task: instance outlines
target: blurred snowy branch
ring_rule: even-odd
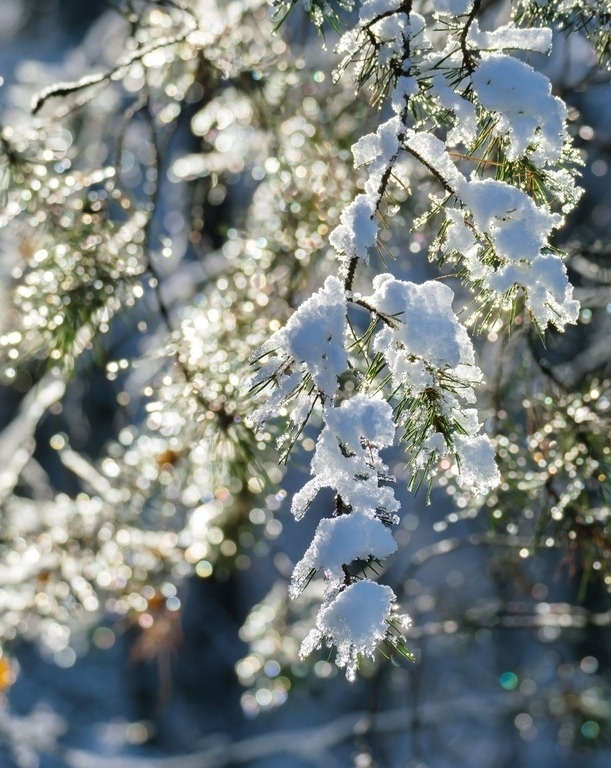
[[[31,766],[38,765],[37,752],[51,752],[57,750],[57,741],[67,728],[65,720],[45,706],[38,706],[27,715],[19,716],[12,713],[0,706],[0,746],[6,746],[18,766]]]
[[[55,370],[51,370],[43,376],[40,382],[29,391],[19,406],[17,414],[13,420],[0,434],[0,501],[5,499],[13,490],[18,481],[19,475],[30,459],[35,449],[34,433],[40,420],[50,407],[61,400],[65,392],[66,383],[62,374]]]
[[[101,757],[82,750],[67,750],[64,755],[69,768],[226,768],[233,766],[252,764],[257,760],[278,756],[289,759],[293,756],[327,768],[338,765],[331,752],[333,748],[352,738],[369,734],[385,734],[401,732],[409,728],[415,713],[410,707],[387,710],[374,714],[365,710],[344,715],[332,720],[326,724],[309,728],[278,731],[232,743],[221,743],[216,747],[184,756],[150,759],[126,757]],[[418,721],[424,725],[438,722],[451,715],[459,705],[463,714],[475,717],[493,716],[506,710],[508,706],[506,698],[501,695],[486,697],[464,695],[459,701],[453,700],[425,703],[418,707]]]

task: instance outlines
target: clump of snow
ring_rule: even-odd
[[[469,488],[476,494],[483,494],[495,487],[501,482],[501,477],[495,461],[494,450],[487,436],[465,436],[457,434],[454,439],[455,449],[458,461],[459,481],[462,485]]]
[[[350,451],[355,453],[362,450],[364,443],[370,446],[383,447],[392,445],[394,440],[395,428],[391,407],[386,401],[379,398],[373,398],[363,393],[359,393],[343,403],[340,408],[328,408],[325,412],[325,420],[328,427],[340,443]]]
[[[367,134],[359,139],[352,147],[355,167],[366,164],[378,159],[387,164],[397,153],[399,146],[398,137],[403,128],[402,123],[397,115],[381,124],[375,133]]]
[[[375,203],[368,195],[360,194],[341,212],[340,223],[330,235],[330,243],[338,253],[345,256],[347,260],[358,258],[367,264],[369,260],[368,249],[375,245],[378,231],[378,225],[375,219],[376,209]]]
[[[446,230],[442,250],[449,254],[458,254],[473,280],[480,280],[484,288],[501,296],[508,295],[518,287],[523,288],[527,306],[539,327],[544,328],[551,323],[562,329],[566,324],[576,322],[580,305],[573,298],[573,290],[568,280],[566,269],[559,255],[550,251],[550,238],[554,229],[562,225],[563,217],[544,206],[539,206],[523,191],[504,182],[490,179],[468,181],[463,178],[456,186],[456,196],[463,207],[462,212],[449,208],[445,209],[449,225]],[[490,252],[490,245],[494,250],[496,263],[485,262],[484,255]]]
[[[337,590],[345,577],[342,566],[355,560],[384,559],[396,550],[397,545],[389,528],[377,518],[361,512],[354,512],[337,517],[320,520],[313,541],[302,559],[294,569],[290,591],[292,597],[297,597],[312,571],[322,570],[325,576]]]
[[[552,44],[552,28],[519,28],[512,24],[503,25],[492,31],[484,31],[480,29],[478,21],[474,19],[468,33],[468,43],[477,49],[483,51],[512,50],[530,51],[544,54],[550,51]]]
[[[407,76],[410,65],[406,50],[413,47],[414,39],[418,37],[420,48],[427,47],[429,43],[424,34],[424,20],[419,14],[406,10],[404,4],[397,0],[366,0],[361,5],[358,24],[344,33],[340,39],[336,49],[344,58],[336,74],[338,78],[351,61],[355,64],[354,75],[357,82],[362,77],[368,80],[366,72],[369,67],[369,58],[355,58],[355,53],[365,45],[374,47],[379,67],[383,69],[391,68],[395,76],[400,69]]]
[[[383,355],[392,375],[392,385],[401,398],[420,398],[420,405],[397,413],[397,423],[406,428],[406,435],[419,435],[418,439],[407,437],[410,454],[409,464],[414,472],[425,470],[431,473],[438,459],[453,453],[461,466],[469,466],[475,492],[482,492],[496,486],[499,480],[492,447],[487,437],[479,434],[481,429],[475,409],[466,406],[475,401],[473,386],[481,377],[481,371],[477,368],[472,344],[466,330],[452,309],[453,291],[440,281],[429,281],[421,285],[398,280],[388,273],[374,278],[374,293],[363,301],[378,312],[384,321],[384,326],[375,334],[372,348]],[[464,463],[453,433],[465,435],[460,445],[465,454]]]
[[[327,645],[335,645],[337,649],[336,664],[341,668],[346,668],[346,675],[349,680],[354,680],[360,656],[372,658],[377,646],[386,636],[388,629],[388,623],[392,616],[392,606],[396,599],[392,588],[365,579],[351,585],[342,591],[319,611],[315,626],[304,639],[300,652],[302,658],[308,655],[325,641]]]
[[[400,348],[404,356],[413,356],[421,358],[434,365],[455,367],[461,364],[474,364],[473,349],[466,330],[460,323],[452,307],[454,295],[450,288],[439,281],[428,281],[422,284],[398,280],[386,272],[375,277],[373,283],[374,293],[364,300],[383,316],[391,318],[394,328],[387,327],[377,336],[374,348],[386,354],[391,339],[395,349]]]
[[[437,174],[447,186],[454,190],[465,181],[463,174],[459,171],[447,152],[444,142],[427,132],[416,132],[411,130],[406,132],[405,145],[408,150]]]
[[[403,75],[398,78],[394,89],[391,95],[391,102],[393,111],[399,114],[404,110],[409,98],[415,95],[419,92],[419,87],[418,80],[414,77],[407,75]]]
[[[353,145],[352,149],[355,166],[368,165],[369,176],[365,184],[365,192],[356,196],[354,200],[344,208],[340,216],[340,223],[330,235],[330,242],[340,256],[348,261],[356,257],[365,263],[369,263],[369,248],[376,246],[379,227],[377,216],[378,207],[382,193],[381,181],[386,171],[395,161],[400,148],[403,125],[398,116],[394,116],[381,124],[375,133],[366,134]],[[410,87],[406,78],[405,87]]]
[[[312,479],[293,497],[291,509],[297,519],[301,519],[312,501],[322,488],[332,488],[342,499],[344,504],[353,510],[373,515],[381,508],[390,514],[398,511],[399,505],[391,488],[379,485],[379,475],[387,473],[387,468],[379,456],[379,448],[392,444],[395,430],[392,408],[383,400],[370,398],[364,394],[360,394],[343,403],[339,408],[325,407],[324,417],[326,422],[318,440],[311,466]]]
[[[378,60],[381,65],[387,65],[391,60],[402,59],[405,47],[405,42],[410,36],[410,18],[408,14],[404,12],[396,12],[398,13],[387,15],[381,14],[374,22],[366,27],[384,45],[380,47],[378,54]]]
[[[287,402],[291,400],[300,389],[303,381],[303,374],[301,370],[288,371],[287,367],[288,363],[285,358],[275,358],[261,366],[250,382],[253,389],[272,381],[274,382],[274,388],[264,402],[250,415],[249,420],[253,425],[260,426],[267,420],[276,417],[279,411]],[[305,398],[301,397],[298,410],[302,412]]]
[[[440,14],[450,15],[454,16],[465,15],[470,12],[473,5],[473,0],[433,0],[433,7],[436,12]]]
[[[311,376],[319,392],[328,397],[333,397],[338,389],[338,377],[349,367],[345,345],[346,323],[346,299],[342,283],[337,277],[331,276],[326,279],[323,287],[303,303],[290,318],[285,327],[274,333],[261,349],[262,354],[274,352],[275,358],[260,369],[254,380],[254,384],[273,378],[278,382],[281,393],[274,403],[274,407],[279,407],[283,398],[295,390],[298,381],[302,379],[301,373],[295,373],[293,363],[297,365],[301,372],[306,372]],[[259,413],[265,418],[269,411],[269,406]]]
[[[507,136],[509,143],[507,150],[508,159],[515,160],[528,152],[530,158],[539,167],[557,162],[560,157],[565,139],[565,122],[567,111],[563,102],[551,94],[551,84],[548,78],[525,63],[511,56],[498,53],[483,54],[478,66],[472,75],[472,84],[480,104],[497,116],[498,122],[495,130],[500,135]]]
[[[475,105],[461,95],[447,84],[446,79],[440,75],[434,75],[432,79],[432,92],[438,100],[441,107],[451,110],[455,115],[454,125],[447,134],[446,141],[447,146],[453,146],[461,143],[468,146],[474,142],[477,134],[477,114]]]
[[[551,231],[562,223],[562,216],[550,212],[547,208],[536,205],[530,196],[521,190],[503,182],[490,179],[466,181],[459,188],[459,195],[472,212],[474,223],[478,230],[490,236],[499,257],[511,260],[533,260],[547,244]]]
[[[441,251],[451,258],[456,255],[461,259],[468,271],[471,280],[475,281],[484,279],[492,274],[493,268],[481,259],[481,244],[474,231],[473,227],[468,226],[464,211],[446,207],[446,219],[449,225],[446,230],[445,239],[441,245]]]
[[[575,324],[579,318],[580,304],[578,300],[573,299],[573,286],[569,283],[566,267],[556,254],[542,254],[534,260],[530,266],[528,283],[529,287],[526,293],[526,305],[541,328],[549,323],[562,330],[566,324]],[[523,285],[527,282],[524,278],[520,278]]]
[[[361,5],[359,16],[359,20],[362,25],[368,24],[379,17],[390,13],[399,9],[402,0],[365,0]]]
[[[324,287],[303,303],[291,317],[285,327],[276,333],[268,343],[272,349],[275,343],[279,342],[296,362],[302,363],[311,375],[319,390],[329,396],[333,396],[338,388],[338,377],[347,367],[347,357],[344,342],[346,327],[346,300],[342,284],[337,277],[331,276],[326,279]]]

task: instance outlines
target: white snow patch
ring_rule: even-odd
[[[328,408],[325,412],[325,420],[330,430],[342,444],[352,452],[362,451],[364,440],[367,444],[379,447],[389,446],[393,444],[395,430],[392,409],[388,402],[379,398],[373,398],[363,393],[359,393],[353,397],[343,402],[339,408]]]
[[[376,244],[378,225],[375,220],[376,212],[375,201],[372,201],[368,195],[360,194],[342,212],[340,216],[340,224],[332,232],[329,239],[331,244],[340,255],[344,255],[347,259],[358,258],[367,264],[369,260],[368,249]]]
[[[379,485],[378,475],[387,473],[387,468],[379,456],[379,448],[392,444],[394,437],[395,427],[391,405],[382,400],[371,398],[361,393],[343,403],[339,408],[325,407],[324,416],[326,423],[319,437],[311,464],[312,479],[293,497],[291,510],[297,519],[301,519],[314,498],[321,489],[326,487],[334,489],[353,512],[359,511],[372,515],[380,508],[391,514],[398,510],[399,504],[391,488]]]
[[[532,261],[548,243],[548,239],[552,230],[560,226],[563,221],[562,215],[552,213],[545,207],[537,206],[529,195],[521,190],[503,182],[490,179],[466,181],[458,187],[459,196],[470,209],[477,228],[491,237],[497,254],[503,259]]]
[[[359,20],[362,25],[364,25],[369,23],[383,14],[386,14],[398,10],[401,4],[401,0],[366,0],[362,3],[359,15]]]
[[[414,152],[417,157],[422,158],[429,167],[436,171],[447,185],[454,190],[464,183],[465,179],[452,160],[446,150],[444,142],[427,132],[420,132],[408,131],[405,140],[405,145]]]
[[[540,326],[544,328],[547,323],[551,323],[561,330],[567,324],[573,324],[577,322],[579,315],[580,305],[578,301],[573,298],[573,287],[569,282],[565,265],[556,254],[545,254],[536,258],[531,265],[529,286],[526,295],[526,306],[530,310]]]
[[[296,519],[301,519],[312,501],[322,488],[333,488],[341,497],[344,503],[355,511],[362,511],[373,516],[378,509],[383,509],[390,513],[396,512],[400,506],[391,488],[378,485],[378,471],[385,472],[386,466],[380,461],[374,448],[363,449],[354,455],[346,456],[328,427],[324,427],[318,441],[310,469],[314,476],[302,489],[295,494],[292,501],[291,510]]]
[[[378,160],[385,164],[391,161],[396,155],[399,148],[399,142],[398,137],[404,127],[397,115],[381,124],[375,133],[367,134],[359,139],[352,147],[355,167]]]
[[[563,223],[563,217],[544,206],[539,206],[522,190],[500,181],[487,179],[465,181],[457,187],[458,197],[471,212],[476,231],[485,235],[488,242],[478,240],[461,219],[461,214],[454,209],[446,209],[446,215],[451,224],[447,231],[443,251],[460,253],[473,279],[480,279],[485,287],[502,295],[510,292],[518,285],[524,290],[527,307],[540,327],[544,328],[550,323],[561,329],[567,324],[577,322],[580,304],[573,298],[573,289],[568,280],[566,269],[559,254],[544,251],[550,248],[550,234]],[[500,262],[496,266],[486,265],[480,259],[480,252],[488,248],[488,243],[492,244]]]
[[[419,91],[419,86],[418,81],[415,77],[404,75],[398,78],[394,89],[391,95],[391,102],[393,110],[398,114],[402,112],[406,104],[410,97],[416,95]],[[404,61],[403,68],[405,71],[409,71],[409,62]]]
[[[450,129],[446,138],[446,144],[451,147],[462,143],[467,147],[475,140],[477,133],[477,115],[475,105],[458,94],[455,89],[448,86],[443,76],[437,75],[432,78],[432,91],[439,100],[441,106],[451,110],[455,113],[456,118],[454,126]]]

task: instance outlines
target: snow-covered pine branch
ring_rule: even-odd
[[[578,310],[562,259],[551,238],[580,196],[574,182],[579,162],[566,129],[567,109],[551,91],[549,79],[520,58],[526,52],[548,53],[553,38],[549,28],[521,28],[515,21],[491,31],[480,26],[481,0],[433,0],[432,5],[404,0],[363,0],[354,26],[343,33],[336,50],[342,58],[335,75],[338,81],[349,68],[358,88],[369,87],[371,103],[380,108],[382,117],[378,129],[359,138],[352,148],[354,164],[366,170],[363,190],[346,205],[329,240],[339,258],[338,276],[331,276],[262,347],[254,387],[272,389],[268,400],[254,415],[259,424],[283,409],[299,434],[317,405],[321,405],[322,427],[311,466],[312,478],[294,497],[291,510],[300,519],[322,487],[336,492],[331,516],[319,522],[313,541],[294,571],[291,592],[295,597],[319,570],[329,583],[314,627],[302,645],[303,656],[324,642],[338,647],[337,663],[353,678],[361,655],[371,656],[381,641],[396,643],[393,591],[368,579],[366,564],[386,558],[396,549],[389,530],[399,509],[379,450],[391,448],[397,429],[404,441],[412,488],[434,477],[440,458],[453,455],[463,487],[482,494],[500,483],[493,448],[479,421],[474,388],[482,378],[468,333],[453,309],[454,291],[436,279],[415,285],[389,273],[373,275],[365,271],[385,222],[381,210],[394,183],[408,190],[415,162],[438,186],[426,218],[440,217],[439,234],[430,245],[430,260],[454,263],[473,296],[476,318],[484,323],[492,311],[514,310],[522,299],[533,323],[542,331],[551,323],[561,330],[577,320]],[[343,5],[318,1],[304,4],[318,25],[331,18],[338,22]],[[352,318],[363,311],[370,317],[368,330],[361,334]],[[355,291],[357,272],[360,286],[370,281],[371,289]],[[276,3],[288,12],[295,2]],[[342,386],[348,377],[357,387]]]
[[[514,11],[515,18],[524,26],[540,24],[555,28],[561,33],[578,34],[593,51],[601,68],[611,69],[611,16],[607,0],[561,0],[545,3],[528,0],[517,0]]]

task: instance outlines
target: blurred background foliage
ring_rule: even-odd
[[[2,279],[0,441],[0,746],[3,766],[120,766],[129,754],[136,765],[445,766],[607,766],[611,755],[610,653],[611,592],[609,293],[611,120],[604,17],[597,27],[598,54],[586,40],[581,4],[565,8],[573,35],[557,29],[552,59],[534,58],[569,105],[571,125],[584,160],[584,201],[558,236],[582,307],[579,325],[543,340],[521,312],[509,337],[494,323],[475,338],[488,385],[480,396],[505,482],[483,501],[465,495],[444,463],[430,502],[404,490],[399,552],[383,575],[414,619],[409,639],[417,664],[396,660],[364,665],[360,682],[347,686],[324,653],[306,665],[297,656],[318,596],[313,584],[298,601],[288,601],[287,582],[316,520],[293,527],[285,501],[304,476],[314,444],[308,429],[299,435],[291,469],[278,466],[273,429],[254,434],[245,420],[253,408],[251,355],[335,266],[327,236],[364,181],[352,167],[350,145],[378,120],[348,78],[331,82],[333,29],[320,38],[298,7],[273,36],[278,19],[264,2],[4,0],[0,60],[0,262]],[[384,259],[395,259],[395,271],[416,280],[433,273],[426,256],[436,221],[412,231],[412,222],[427,211],[435,180],[414,160],[411,197],[398,184],[385,214]],[[484,3],[482,25],[507,16],[508,3]],[[389,461],[396,476],[407,479],[399,454]]]

